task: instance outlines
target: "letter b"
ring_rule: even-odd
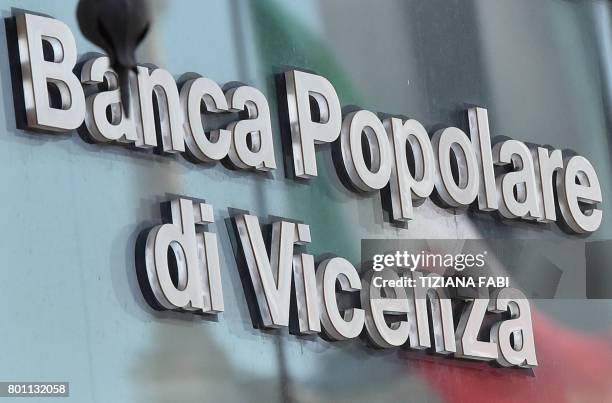
[[[27,124],[29,128],[48,130],[60,132],[72,130],[78,128],[83,121],[85,114],[85,103],[84,94],[79,79],[72,73],[77,57],[77,50],[74,38],[69,28],[62,22],[51,18],[27,14],[16,15],[19,55],[23,78],[24,104],[26,110]],[[48,86],[52,85],[57,91],[59,107],[53,107]],[[52,60],[45,60],[43,43],[50,44],[52,51]]]

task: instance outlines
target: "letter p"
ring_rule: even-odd
[[[291,132],[294,167],[295,176],[301,178],[311,178],[317,176],[317,171],[314,144],[329,143],[335,141],[340,133],[342,121],[342,114],[339,100],[335,90],[330,82],[324,77],[296,70],[292,70],[285,73],[288,114]],[[317,106],[317,112],[310,109],[313,104]]]

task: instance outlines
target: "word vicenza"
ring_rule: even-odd
[[[533,220],[544,223],[557,221],[556,208],[560,211],[566,227],[576,233],[591,233],[600,227],[602,194],[596,171],[587,159],[577,155],[563,155],[562,150],[528,145],[512,139],[491,145],[487,109],[475,107],[468,110],[470,137],[459,128],[450,127],[436,131],[431,139],[422,124],[413,119],[387,118],[382,121],[372,111],[360,110],[342,116],[340,101],[332,84],[322,76],[292,69],[284,73],[287,115],[291,140],[294,176],[308,180],[318,176],[314,149],[317,144],[339,142],[342,177],[347,177],[351,188],[359,192],[375,192],[388,188],[392,220],[406,221],[414,218],[413,207],[419,205],[435,191],[441,203],[448,208],[462,208],[476,202],[481,211],[498,211],[503,218]],[[209,163],[225,160],[236,168],[268,171],[276,168],[270,111],[266,97],[257,89],[244,85],[223,91],[218,84],[204,77],[191,78],[179,89],[170,72],[159,68],[137,67],[137,81],[131,83],[134,116],[127,116],[121,105],[116,73],[110,67],[108,57],[95,57],[85,62],[78,78],[73,72],[78,57],[74,36],[65,24],[55,19],[23,13],[16,16],[19,54],[27,125],[30,129],[59,132],[71,131],[83,125],[92,141],[103,143],[111,142],[138,148],[155,148],[166,154],[184,153],[191,161]],[[243,118],[220,129],[205,131],[206,115],[203,110],[208,114],[239,112]],[[505,167],[497,176],[494,166]]]
[[[365,332],[373,345],[382,349],[406,345],[414,349],[431,349],[437,353],[463,358],[496,362],[503,366],[533,367],[537,364],[529,303],[523,293],[511,288],[496,288],[491,297],[482,289],[478,298],[466,294],[458,296],[464,303],[464,308],[455,331],[452,305],[445,288],[422,280],[426,275],[417,271],[407,274],[416,285],[409,289],[402,286],[378,287],[372,276],[382,277],[387,284],[401,282],[397,272],[387,269],[377,272],[372,270],[361,278],[354,266],[345,258],[335,257],[322,261],[315,270],[315,256],[294,250],[295,246],[311,243],[310,229],[307,224],[279,221],[273,223],[269,255],[258,217],[242,213],[234,218],[237,237],[255,296],[260,326],[266,328],[286,328],[290,322],[290,300],[295,297],[297,307],[296,332],[300,334],[316,334],[323,332],[331,341],[353,339]],[[169,222],[145,231],[137,251],[140,255],[139,281],[147,299],[154,308],[218,314],[224,310],[216,235],[212,232],[196,230],[196,226],[213,224],[212,205],[185,199],[171,201]],[[486,314],[497,314],[500,320],[490,328],[490,341],[477,340]],[[360,304],[340,309],[337,292],[360,293]],[[429,301],[431,316],[427,315]],[[428,277],[440,277],[429,273]],[[502,314],[509,316],[503,321]]]

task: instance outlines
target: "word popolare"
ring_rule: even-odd
[[[318,175],[315,154],[316,144],[339,142],[342,176],[348,178],[350,187],[359,192],[376,192],[388,187],[393,221],[408,221],[415,217],[414,209],[435,191],[443,205],[449,208],[463,208],[477,201],[480,211],[498,211],[503,218],[533,220],[544,223],[557,221],[556,204],[568,229],[576,233],[591,233],[600,226],[602,194],[596,171],[588,160],[580,155],[564,155],[561,150],[538,146],[529,147],[520,141],[510,139],[491,145],[487,110],[479,107],[468,108],[469,136],[456,126],[436,131],[431,138],[422,124],[416,120],[393,117],[382,120],[372,111],[358,110],[343,117],[339,99],[332,84],[323,76],[296,70],[284,72],[287,118],[289,123],[295,178],[312,179]],[[28,128],[56,132],[71,131],[83,125],[92,141],[105,143],[110,142],[146,149],[154,148],[164,154],[184,153],[191,161],[206,163],[227,160],[236,168],[268,171],[276,168],[270,111],[266,97],[257,89],[244,85],[224,91],[216,82],[203,77],[191,78],[179,88],[171,74],[164,69],[139,66],[136,83],[132,83],[132,115],[128,117],[121,107],[117,79],[106,56],[93,57],[83,64],[79,77],[73,73],[77,60],[77,48],[71,30],[60,20],[29,14],[18,14],[16,18],[24,100]],[[206,132],[202,104],[208,113],[243,112],[243,118],[229,123],[226,127]],[[504,172],[496,176],[494,166],[505,166]],[[415,161],[411,173],[408,159]],[[45,45],[52,55],[45,57]]]

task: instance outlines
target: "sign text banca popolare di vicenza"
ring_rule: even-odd
[[[600,226],[602,193],[595,169],[585,157],[509,139],[491,145],[487,110],[479,107],[468,108],[469,136],[457,127],[446,127],[430,135],[418,120],[393,117],[382,119],[369,110],[359,110],[343,115],[334,86],[323,76],[297,70],[287,70],[282,77],[284,97],[279,100],[292,150],[293,176],[309,181],[318,175],[315,154],[317,144],[334,143],[340,160],[340,174],[354,191],[372,193],[388,188],[392,220],[407,221],[416,218],[414,209],[435,191],[442,206],[458,209],[476,202],[480,211],[498,211],[503,218],[531,220],[544,223],[557,221],[557,205],[566,228],[575,233],[591,233]],[[53,18],[21,13],[16,16],[17,51],[22,79],[23,105],[26,128],[34,131],[69,132],[82,126],[92,141],[159,151],[165,155],[182,154],[199,163],[215,163],[223,159],[238,169],[269,171],[276,168],[270,109],[264,93],[245,84],[224,90],[211,79],[193,76],[179,87],[170,72],[160,68],[140,66],[131,84],[132,115],[123,114],[116,76],[104,55],[85,60],[76,74],[77,50],[74,37],[67,25]],[[255,293],[262,326],[271,328],[286,327],[289,323],[289,305],[293,280],[296,286],[298,333],[311,334],[324,331],[331,340],[355,339],[364,329],[376,347],[408,346],[471,359],[494,360],[502,365],[529,367],[537,365],[529,305],[523,294],[511,288],[497,289],[492,295],[458,296],[466,305],[455,330],[450,302],[443,289],[415,289],[411,299],[403,288],[392,289],[393,298],[370,284],[367,274],[362,280],[351,263],[340,257],[324,260],[315,272],[313,255],[294,251],[294,246],[311,243],[309,226],[281,220],[272,224],[272,260],[268,256],[258,219],[250,214],[235,216],[235,226]],[[158,308],[217,314],[224,311],[216,237],[215,233],[195,229],[214,223],[211,205],[183,198],[172,200],[169,219],[148,231],[139,251],[142,258],[141,284],[150,303]],[[491,329],[489,342],[476,339],[486,313],[510,312],[510,318],[496,323]],[[360,292],[361,306],[340,310],[336,300],[336,282],[344,292]],[[222,128],[206,131],[206,115],[234,113],[236,119]],[[173,250],[177,275],[172,279],[167,250]],[[392,312],[406,318],[389,324],[384,318]],[[426,301],[437,307],[428,318]],[[398,274],[387,270],[379,274],[392,278]],[[505,168],[497,175],[494,166]],[[430,319],[434,334],[430,335]]]

